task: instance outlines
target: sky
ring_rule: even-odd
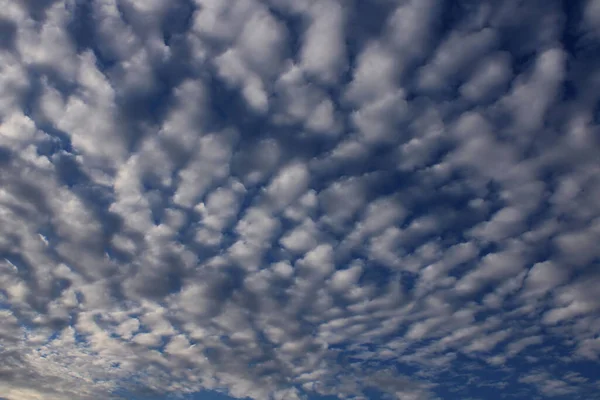
[[[0,400],[233,400],[407,400],[600,399],[600,0],[0,0]]]

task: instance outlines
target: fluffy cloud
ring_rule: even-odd
[[[600,2],[510,1],[501,2],[284,0],[194,1],[92,0],[0,1],[0,393],[3,400],[86,399],[190,395],[211,389],[239,399],[299,399],[330,395],[342,399],[393,398],[401,400],[449,398],[596,398],[600,382],[593,368],[600,355],[599,318],[600,163],[598,134]]]

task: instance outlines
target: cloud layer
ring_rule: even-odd
[[[525,398],[592,399],[600,392],[598,361],[600,354],[600,129],[600,2],[390,0],[179,0],[58,0],[26,1],[0,0],[0,360],[0,395],[9,400],[118,398],[139,395],[178,396],[212,389],[239,398],[294,400],[317,394],[347,399],[388,398],[404,400]]]

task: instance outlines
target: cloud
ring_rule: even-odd
[[[341,4],[336,1],[322,1],[315,3],[306,13],[310,21],[303,37],[300,59],[303,69],[325,83],[335,83],[346,67],[347,58],[346,53],[345,32],[346,12]]]
[[[234,398],[301,399],[328,396],[343,399],[387,398],[425,400],[443,398],[597,398],[599,384],[592,365],[600,355],[598,244],[600,238],[598,108],[600,83],[598,49],[599,2],[515,1],[494,2],[390,1],[188,0],[177,2],[124,0],[0,2],[0,388],[2,399],[78,399],[189,396],[212,390]]]

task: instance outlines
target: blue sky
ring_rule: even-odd
[[[264,400],[600,399],[600,247],[600,1],[516,0],[57,0],[0,2],[0,400],[225,400],[234,398]]]

